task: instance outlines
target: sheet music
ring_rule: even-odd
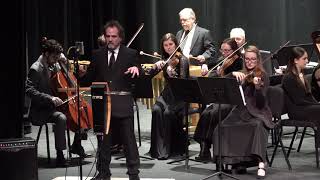
[[[244,95],[243,89],[241,85],[239,85],[239,88],[243,102],[244,106],[246,106],[246,103]]]

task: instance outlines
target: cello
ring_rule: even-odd
[[[80,126],[81,130],[87,131],[93,127],[93,120],[92,109],[88,102],[83,98],[82,94],[79,93],[79,98],[76,98],[77,94],[75,91],[68,91],[68,88],[75,88],[77,84],[77,80],[75,76],[70,72],[68,70],[64,62],[58,61],[56,64],[55,71],[51,78],[52,89],[55,95],[62,99],[68,99],[67,103],[65,103],[58,107],[57,108],[66,115],[67,119],[67,128],[74,132],[77,132],[79,125],[78,120],[78,116],[80,116]],[[66,89],[66,91],[58,91],[58,89]],[[79,99],[79,112],[78,109],[78,100]]]

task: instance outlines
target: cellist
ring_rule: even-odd
[[[63,51],[62,47],[56,40],[52,39],[48,40],[45,37],[42,41],[41,49],[42,53],[36,62],[34,62],[30,68],[26,82],[26,95],[30,97],[31,103],[29,118],[33,124],[37,125],[41,125],[47,123],[54,123],[54,127],[55,145],[57,155],[56,164],[57,167],[63,167],[67,165],[66,161],[64,157],[63,152],[66,148],[66,137],[65,139],[66,122],[67,118],[63,113],[56,110],[56,107],[60,105],[63,101],[59,97],[55,97],[52,92],[50,82],[51,73],[50,68],[55,65],[60,58]]]
[[[218,107],[215,103],[209,106],[202,112],[195,131],[194,138],[200,145],[200,155],[195,159],[203,161],[208,161],[211,159],[210,146],[212,142],[212,135],[213,131],[217,124],[217,122],[212,120],[211,116],[217,115]],[[243,61],[240,51],[235,52],[238,48],[237,43],[234,38],[227,38],[221,43],[220,50],[221,56],[219,59],[225,59],[222,65],[217,68],[217,70],[213,71],[212,70],[208,77],[223,77],[234,71],[242,70]],[[231,105],[222,104],[221,108],[222,116],[229,113],[232,108]],[[224,58],[230,57],[227,59]]]
[[[38,59],[30,68],[26,82],[26,95],[31,98],[31,102],[30,113],[29,117],[33,124],[37,125],[41,125],[45,123],[54,123],[55,143],[56,148],[57,152],[57,156],[56,165],[60,167],[67,165],[66,161],[64,157],[63,152],[66,148],[66,143],[65,134],[67,119],[66,114],[57,109],[63,102],[63,100],[57,96],[54,92],[56,88],[52,82],[54,81],[51,80],[60,68],[58,61],[66,62],[66,59],[63,53],[63,49],[61,45],[56,40],[43,38],[41,45],[41,49],[42,53]],[[76,154],[83,158],[88,156],[84,151],[84,150],[80,143],[81,139],[80,134],[75,133],[74,140],[70,150],[71,153]]]

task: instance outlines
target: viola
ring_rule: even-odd
[[[263,78],[264,72],[261,68],[257,66],[257,67],[254,68],[251,72],[247,74],[245,78],[245,82],[250,83],[248,84],[252,83],[253,85],[253,81],[254,77],[257,77],[261,79]]]
[[[225,75],[225,70],[233,64],[239,57],[237,54],[234,55],[224,61],[222,65],[219,70],[220,71],[220,75],[223,76]]]
[[[182,58],[182,53],[178,51],[175,52],[175,53],[171,58],[168,63],[171,67],[175,68],[179,63],[181,56]]]
[[[67,91],[61,92],[57,89],[66,89],[71,88],[75,89],[77,80],[73,73],[68,71],[65,64],[61,62],[58,62],[61,68],[60,70],[56,70],[51,77],[51,83],[52,89],[54,94],[61,99],[70,99],[68,102],[56,108],[65,114],[67,118],[67,127],[72,131],[76,133],[79,127],[79,123],[78,116],[80,116],[80,128],[83,130],[87,130],[93,128],[93,120],[92,109],[88,102],[84,99],[82,94],[79,93],[79,98],[77,98],[72,98],[76,96],[76,91]],[[79,99],[79,112],[78,109],[78,100]]]

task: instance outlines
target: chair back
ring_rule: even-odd
[[[281,119],[281,115],[286,113],[285,108],[284,97],[284,93],[282,88],[278,86],[269,86],[267,90],[267,94],[268,102],[270,108],[272,112],[273,117],[278,118],[276,119]]]

